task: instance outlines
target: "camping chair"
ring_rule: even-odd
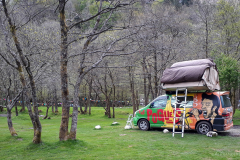
[[[133,119],[133,115],[131,113],[128,118],[127,123],[125,127],[126,128],[130,128],[128,129],[133,128],[133,124],[132,123]]]

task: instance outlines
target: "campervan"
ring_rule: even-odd
[[[183,126],[185,130],[195,130],[201,134],[206,134],[210,131],[224,131],[228,130],[233,127],[232,117],[233,115],[233,109],[230,100],[229,96],[229,92],[225,91],[220,91],[218,92],[188,92],[187,95],[180,93],[176,98],[176,94],[170,92],[164,95],[158,97],[143,108],[135,112],[133,120],[134,126],[138,126],[142,130],[148,130],[155,127],[166,128],[173,129],[173,124],[175,124],[175,129],[182,129]],[[175,123],[174,122],[174,112],[176,112]],[[185,107],[185,115],[183,119],[183,117],[184,109]],[[183,101],[186,103],[181,104]],[[177,106],[175,111],[175,105]],[[185,97],[187,98],[185,102]]]
[[[138,126],[142,130],[148,130],[153,127],[168,128],[173,128],[175,105],[177,105],[176,108],[175,129],[181,129],[184,127],[185,130],[195,130],[201,134],[206,134],[210,131],[224,131],[228,130],[233,127],[232,117],[233,115],[233,109],[230,100],[229,96],[229,92],[189,92],[186,98],[187,98],[185,106],[185,123],[182,127],[183,122],[182,114],[183,114],[184,107],[181,102],[185,101],[185,94],[179,94],[176,104],[176,94],[169,94],[163,95],[158,97],[150,103],[145,107],[135,112],[133,120],[134,126]]]

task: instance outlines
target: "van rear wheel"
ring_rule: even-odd
[[[146,131],[149,130],[150,127],[148,126],[150,126],[148,120],[144,119],[141,119],[138,124],[139,129],[142,130]]]
[[[212,131],[212,126],[209,122],[203,121],[201,122],[199,122],[196,128],[197,132],[200,134],[204,134],[205,135],[210,131]]]

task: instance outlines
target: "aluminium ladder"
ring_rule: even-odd
[[[181,133],[182,135],[182,139],[184,136],[185,120],[186,107],[187,101],[187,88],[179,88],[181,89],[176,89],[176,101],[174,110],[174,114],[173,127],[173,135],[172,135],[174,138],[174,134],[177,133]],[[177,111],[176,109],[178,104],[183,104],[184,108],[182,118],[182,125],[181,123],[182,131],[180,132],[175,132],[175,130],[176,122],[175,122],[177,117],[176,116],[176,111]],[[178,91],[181,91],[179,90],[185,91],[185,97],[184,95],[185,101],[182,103],[183,102],[179,103],[178,102],[178,97],[181,97],[179,96],[178,95]],[[180,118],[179,116],[178,118]]]

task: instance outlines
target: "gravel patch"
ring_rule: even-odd
[[[236,137],[240,137],[240,125],[234,125],[232,129],[226,131],[222,131],[218,132],[218,135],[221,136],[227,136]]]

